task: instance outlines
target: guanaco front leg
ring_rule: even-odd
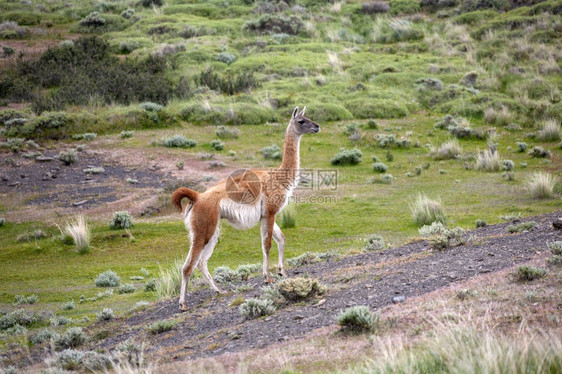
[[[274,226],[275,224],[275,215],[269,215],[266,217],[261,219],[261,225],[262,244],[263,260],[263,273],[266,284],[274,282],[270,275],[269,268],[269,255],[271,247]]]
[[[285,238],[282,232],[277,223],[274,223],[273,235],[273,239],[274,239],[278,246],[279,257],[278,264],[278,274],[284,277],[288,276],[287,275],[284,269],[284,254],[285,242]]]

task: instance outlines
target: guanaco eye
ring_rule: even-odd
[[[301,119],[302,120],[298,120],[299,125],[300,124],[304,124],[305,122],[305,121]]]

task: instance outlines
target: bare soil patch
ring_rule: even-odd
[[[530,231],[518,234],[506,234],[507,223],[484,227],[470,232],[471,239],[468,244],[440,251],[432,251],[427,241],[420,241],[384,251],[357,255],[301,267],[290,269],[289,276],[304,275],[319,279],[329,287],[329,291],[322,300],[290,305],[265,318],[246,320],[238,314],[238,307],[231,307],[229,303],[241,294],[232,294],[217,297],[214,292],[207,288],[190,293],[188,304],[191,310],[183,314],[179,311],[176,299],[159,302],[148,309],[110,326],[100,324],[94,327],[94,331],[107,330],[109,335],[106,339],[91,345],[91,349],[111,349],[124,340],[131,338],[147,341],[148,354],[160,358],[160,362],[195,359],[266,347],[275,343],[304,337],[316,330],[334,325],[336,315],[347,307],[355,305],[367,305],[374,309],[380,309],[393,303],[393,297],[403,296],[406,300],[438,290],[482,275],[499,271],[547,255],[546,242],[562,240],[562,232],[553,228],[551,222],[562,212],[523,219],[537,221],[537,226]],[[156,336],[147,333],[145,327],[152,322],[173,318],[180,320],[176,329]],[[260,296],[261,277],[255,277],[244,283],[253,289],[240,295],[247,298]]]

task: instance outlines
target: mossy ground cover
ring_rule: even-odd
[[[273,144],[281,147],[288,116],[295,105],[307,105],[311,118],[321,124],[321,133],[304,137],[301,146],[302,168],[338,170],[338,190],[313,191],[336,202],[296,204],[298,226],[284,230],[289,258],[308,251],[322,252],[334,250],[346,253],[360,250],[369,234],[378,233],[389,243],[403,243],[418,234],[408,204],[422,191],[432,198],[440,198],[451,224],[472,229],[477,218],[496,224],[500,215],[519,212],[526,216],[561,209],[560,198],[536,200],[524,191],[524,182],[534,171],[543,170],[560,176],[560,150],[557,142],[541,142],[531,137],[546,119],[562,117],[559,32],[560,1],[551,0],[538,5],[501,12],[492,9],[463,14],[459,8],[433,9],[412,15],[377,15],[363,14],[359,2],[345,2],[339,7],[307,1],[304,12],[281,8],[277,22],[292,15],[300,18],[303,25],[298,33],[289,35],[278,28],[250,32],[244,25],[263,16],[250,11],[266,3],[198,1],[188,4],[172,1],[162,8],[129,3],[48,2],[18,3],[0,0],[0,21],[16,21],[0,30],[0,45],[11,48],[0,51],[0,69],[10,72],[23,60],[36,60],[47,44],[56,47],[62,41],[95,35],[107,42],[110,55],[133,66],[155,56],[165,61],[158,77],[171,88],[157,99],[164,109],[153,113],[142,109],[136,99],[109,100],[103,93],[112,87],[99,87],[99,95],[89,95],[87,103],[53,102],[61,86],[55,82],[28,82],[24,71],[9,82],[0,75],[0,106],[11,105],[33,124],[45,108],[64,112],[70,120],[54,130],[47,127],[38,140],[52,147],[75,144],[68,141],[74,133],[97,132],[101,137],[91,144],[98,151],[120,148],[150,154],[154,140],[181,133],[199,144],[190,150],[166,149],[169,159],[197,157],[202,153],[216,152],[216,158],[235,167],[276,167],[279,161],[265,160],[260,149]],[[98,294],[93,282],[96,275],[109,269],[116,271],[126,283],[144,267],[157,277],[159,265],[166,266],[187,255],[188,239],[179,216],[172,219],[153,218],[140,221],[131,230],[134,241],[120,231],[108,230],[107,223],[90,216],[93,227],[92,252],[83,256],[56,238],[60,233],[53,223],[6,223],[0,229],[2,240],[0,256],[1,305],[9,310],[15,294],[38,294],[38,307],[56,308],[61,303]],[[459,159],[435,161],[429,156],[430,145],[438,146],[452,137],[447,130],[433,128],[439,119],[447,113],[466,118],[474,129],[493,130],[500,158],[514,160],[514,181],[503,179],[501,172],[487,173],[469,169],[474,162],[466,156],[488,148],[487,140],[459,139],[463,152]],[[262,262],[258,227],[242,234],[223,223],[220,242],[210,262],[210,268]],[[136,292],[79,304],[75,310],[57,312],[74,317],[90,315],[110,305],[119,314],[138,301],[157,298],[138,282]],[[202,86],[196,78],[209,67],[225,81],[251,72],[258,85],[229,95]],[[239,123],[240,137],[226,140],[222,152],[210,148],[217,125]],[[332,166],[329,161],[342,148],[362,150],[363,162],[352,166]],[[386,164],[393,184],[368,183],[376,175],[372,168],[372,155]],[[517,141],[550,149],[553,157],[542,160],[517,151]],[[391,134],[411,141],[410,148],[381,147],[376,136]],[[0,142],[11,136],[36,137],[34,133],[0,122]],[[80,27],[79,22],[95,10],[106,20],[106,27]],[[16,237],[39,227],[51,236],[23,243]],[[123,130],[138,130],[133,138],[124,141],[117,135]],[[354,123],[361,135],[351,139],[347,127]],[[462,80],[469,71],[478,74],[474,84]],[[230,65],[217,58],[222,52],[234,56]],[[366,121],[376,119],[379,129],[370,129]],[[0,217],[11,205],[0,201]],[[85,82],[64,82],[76,90]],[[129,19],[120,14],[129,8],[135,10]],[[44,134],[63,140],[45,141]],[[11,157],[9,151],[1,151],[3,160]],[[310,197],[311,192],[303,191],[298,196]],[[437,83],[429,87],[426,77]]]

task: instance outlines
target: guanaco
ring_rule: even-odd
[[[207,263],[212,254],[219,237],[219,219],[225,219],[235,228],[243,230],[251,228],[261,221],[261,229],[263,260],[263,275],[267,284],[273,282],[269,270],[269,254],[273,238],[278,245],[279,253],[278,271],[280,275],[287,276],[284,267],[284,256],[285,238],[280,228],[275,222],[275,217],[286,205],[297,183],[299,164],[299,144],[303,134],[316,133],[320,132],[320,126],[305,116],[306,106],[300,113],[297,105],[293,112],[286,131],[281,166],[276,169],[266,170],[242,169],[231,174],[227,179],[201,193],[184,187],[178,189],[172,194],[171,201],[184,216],[185,225],[190,234],[191,244],[189,252],[182,269],[182,282],[179,301],[180,309],[187,310],[186,299],[189,280],[196,265],[211,287],[218,293],[224,292],[217,286],[208,270]],[[183,198],[188,198],[187,204],[182,208]]]

